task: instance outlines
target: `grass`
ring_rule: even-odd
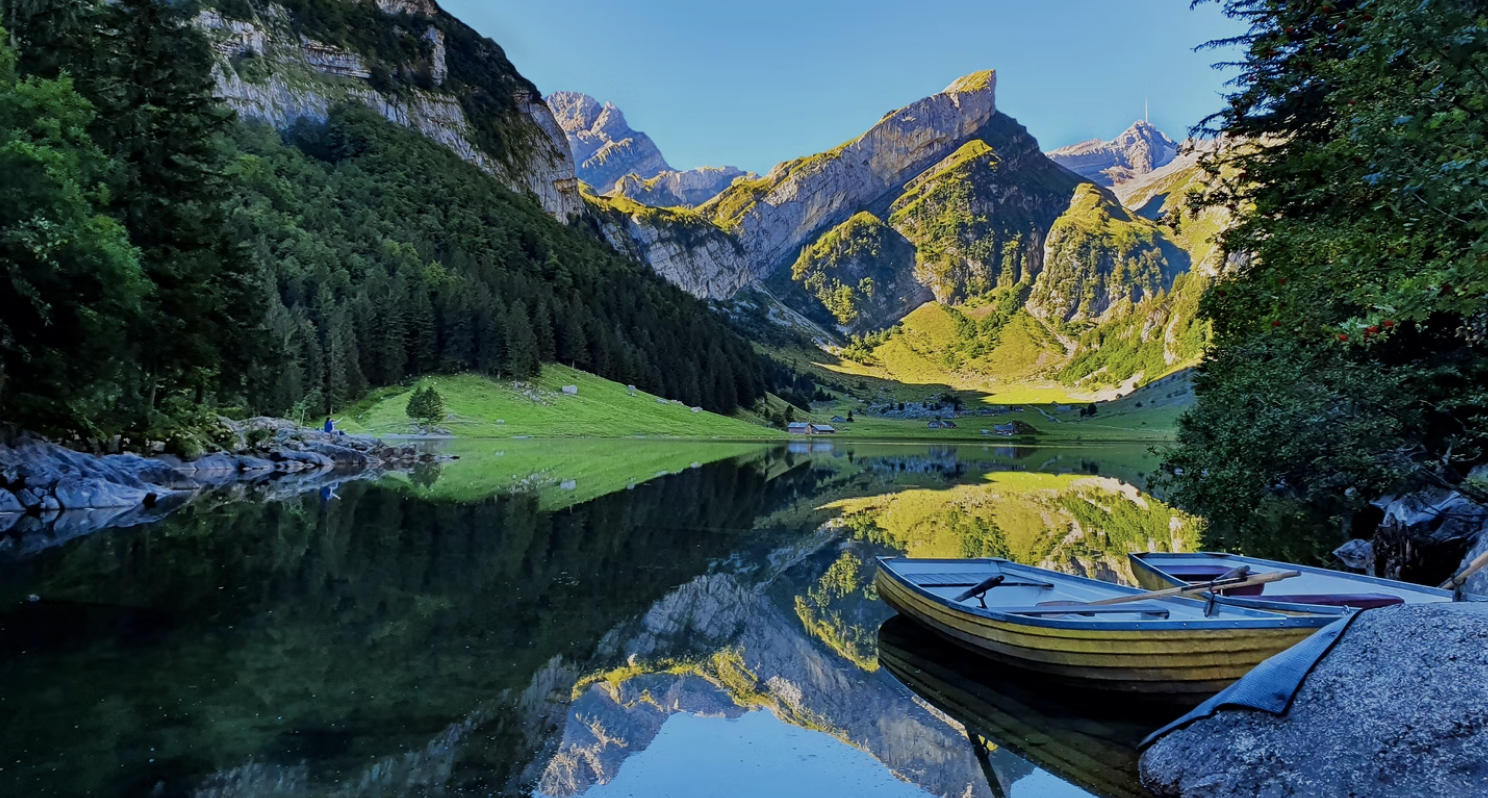
[[[632,396],[623,385],[566,366],[547,364],[541,376],[529,382],[500,381],[477,375],[430,377],[413,386],[379,392],[371,401],[353,406],[341,425],[349,432],[387,435],[411,432],[411,421],[405,413],[409,393],[415,388],[433,384],[444,399],[448,419],[439,425],[458,436],[497,438],[535,437],[554,438],[570,437],[619,438],[640,436],[699,439],[771,440],[782,437],[782,432],[741,420],[704,411],[697,413],[680,404],[658,402],[659,397],[641,391]],[[578,386],[578,396],[563,395],[563,386]]]
[[[765,448],[761,444],[689,441],[587,440],[547,440],[497,441],[460,439],[441,446],[440,451],[460,458],[440,467],[437,482],[421,485],[418,480],[400,476],[409,490],[422,497],[441,501],[476,502],[493,496],[517,493],[536,494],[542,511],[563,509],[664,476],[717,461],[750,454]]]

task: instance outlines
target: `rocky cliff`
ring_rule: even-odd
[[[614,193],[643,204],[658,207],[693,207],[703,204],[724,191],[737,179],[753,180],[759,176],[733,167],[702,167],[685,171],[664,171],[650,178],[643,178],[634,174],[623,177],[614,184]]]
[[[557,122],[565,134],[578,167],[578,177],[601,193],[608,193],[614,188],[616,181],[630,174],[645,179],[671,170],[657,146],[645,133],[631,129],[620,109],[609,103],[601,104],[590,96],[581,93],[561,91],[548,95],[546,101],[553,110]]]
[[[1107,187],[1123,183],[1168,164],[1179,154],[1179,145],[1164,133],[1145,121],[1138,121],[1116,138],[1108,141],[1094,139],[1052,151],[1048,155],[1055,162],[1087,178]]]
[[[328,14],[324,4],[287,0],[284,4],[243,0],[202,10],[197,23],[212,36],[219,59],[216,71],[220,95],[243,117],[286,128],[302,120],[324,121],[333,105],[350,102],[365,105],[389,120],[422,133],[495,176],[515,191],[533,196],[550,214],[566,221],[582,210],[573,160],[564,133],[533,85],[518,73],[498,46],[426,0],[379,0],[375,5],[351,0],[329,0],[339,15]]]

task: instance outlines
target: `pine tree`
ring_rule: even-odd
[[[525,304],[519,300],[511,305],[504,325],[506,333],[505,371],[515,379],[526,379],[536,376],[540,370],[536,338],[533,333]]]
[[[406,413],[409,417],[422,423],[427,432],[445,417],[444,399],[431,384],[430,386],[414,390],[406,407]]]

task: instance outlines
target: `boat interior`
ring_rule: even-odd
[[[881,565],[900,576],[903,580],[948,603],[971,609],[983,609],[1030,619],[1074,619],[1120,623],[1138,620],[1177,620],[1186,621],[1224,619],[1233,620],[1277,617],[1272,613],[1225,605],[1210,605],[1200,600],[1184,598],[1147,599],[1119,604],[1088,606],[1088,603],[1141,594],[1146,591],[1105,582],[1049,572],[996,560],[923,560],[894,558],[881,561]]]
[[[1290,565],[1240,557],[1207,557],[1203,555],[1178,555],[1148,554],[1141,557],[1143,561],[1177,579],[1193,584],[1208,582],[1228,574],[1237,567],[1248,566],[1250,576],[1285,570],[1300,570],[1299,576],[1277,582],[1220,591],[1221,595],[1254,598],[1269,602],[1327,607],[1345,607],[1369,609],[1411,603],[1426,603],[1451,601],[1451,594],[1426,587]]]

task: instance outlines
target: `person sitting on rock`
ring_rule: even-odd
[[[336,432],[334,425],[341,420],[328,417],[327,418],[323,426],[324,433],[331,434]]]

